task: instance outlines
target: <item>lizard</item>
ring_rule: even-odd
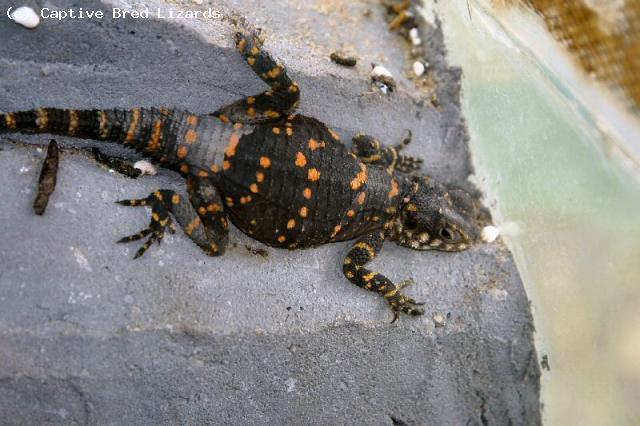
[[[400,151],[410,142],[410,135],[399,145],[389,147],[370,135],[356,134],[350,148],[340,140],[339,134],[317,119],[299,114],[300,86],[289,77],[286,69],[263,48],[263,41],[254,29],[244,27],[235,32],[236,47],[248,65],[270,87],[265,92],[243,98],[210,114],[200,115],[172,108],[146,108],[87,110],[46,108],[0,113],[0,132],[44,133],[118,143],[149,156],[161,166],[178,172],[186,181],[187,196],[174,190],[158,189],[145,198],[116,201],[123,206],[145,206],[151,208],[151,219],[147,228],[117,241],[123,243],[146,239],[134,256],[141,257],[153,243],[161,241],[166,230],[174,231],[176,220],[187,236],[209,256],[223,256],[227,247],[230,222],[247,235],[269,246],[293,250],[313,247],[328,243],[356,240],[343,260],[342,273],[353,284],[380,294],[392,309],[395,321],[401,313],[417,316],[424,313],[415,300],[401,292],[411,281],[393,282],[381,273],[368,269],[366,265],[379,255],[385,240],[416,250],[460,251],[477,244],[480,236],[476,206],[470,194],[461,189],[450,188],[425,175],[416,173],[422,165],[421,159],[405,155]]]

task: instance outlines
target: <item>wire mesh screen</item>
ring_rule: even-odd
[[[636,113],[640,113],[640,0],[520,0],[542,17],[547,28],[556,40],[562,43],[585,71],[595,79],[605,84],[620,97],[627,106]]]

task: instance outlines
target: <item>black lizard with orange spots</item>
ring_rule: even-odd
[[[365,267],[378,254],[385,240],[415,249],[463,250],[479,240],[475,208],[470,196],[462,190],[450,190],[425,176],[408,176],[403,173],[418,170],[421,161],[399,153],[409,139],[394,147],[385,147],[372,137],[361,135],[355,136],[351,150],[344,145],[337,134],[318,120],[294,113],[300,96],[299,86],[287,76],[286,70],[261,48],[261,42],[252,30],[244,29],[236,34],[237,47],[251,67],[271,88],[263,93],[242,99],[210,115],[197,115],[175,109],[77,110],[44,108],[0,114],[0,132],[48,133],[116,142],[148,155],[164,167],[176,170],[187,180],[188,198],[171,190],[157,190],[144,199],[118,201],[122,205],[151,207],[150,225],[137,234],[123,238],[120,243],[147,238],[135,257],[141,256],[153,242],[162,240],[166,228],[174,230],[173,217],[181,226],[187,235],[210,256],[221,256],[227,247],[229,221],[249,236],[271,246],[290,249],[301,249],[333,242],[357,239],[343,262],[343,273],[354,284],[379,293],[388,301],[396,318],[399,311],[416,316],[423,313],[414,300],[400,293],[406,282],[395,284],[384,276]]]

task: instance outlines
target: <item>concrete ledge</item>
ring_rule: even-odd
[[[499,242],[456,254],[415,252],[389,244],[373,265],[394,280],[412,277],[418,283],[407,292],[426,303],[426,315],[389,324],[391,315],[383,300],[352,285],[343,278],[339,267],[349,244],[333,244],[311,250],[290,252],[267,248],[233,229],[232,246],[223,258],[207,258],[180,231],[133,262],[134,246],[115,245],[115,241],[146,226],[147,211],[116,206],[113,200],[143,196],[160,187],[182,189],[182,181],[171,171],[133,181],[111,173],[71,147],[88,146],[84,141],[57,137],[63,148],[57,189],[43,218],[33,215],[31,208],[43,153],[11,139],[33,144],[48,142],[47,136],[3,135],[0,141],[0,403],[0,417],[14,423],[93,424],[164,424],[169,423],[282,424],[539,424],[539,370],[532,340],[533,329],[528,302],[510,253]],[[264,88],[231,47],[231,28],[225,21],[176,23],[156,20],[46,21],[30,32],[2,18],[0,24],[0,110],[18,110],[42,106],[87,108],[147,106],[178,106],[201,114]],[[361,130],[387,141],[397,141],[408,128],[415,134],[410,151],[424,156],[428,173],[441,180],[465,185],[470,169],[462,117],[458,114],[458,70],[447,69],[438,30],[429,37],[439,82],[440,108],[427,105],[412,93],[412,84],[401,76],[407,65],[400,38],[386,32],[379,6],[356,2],[306,2],[303,6],[292,0],[252,6],[250,1],[215,2],[224,13],[244,15],[265,29],[268,48],[286,64],[302,88],[302,111],[334,126],[346,137]],[[399,77],[401,90],[388,98],[368,91],[369,61],[384,62]],[[362,60],[355,70],[344,69],[328,61],[329,52],[351,42]],[[111,6],[87,0],[81,7],[109,10]],[[267,250],[267,258],[250,253],[245,246]],[[76,3],[60,0],[55,3],[61,9]],[[360,18],[367,7],[372,9],[371,18]],[[173,7],[186,7],[187,2],[170,2]]]

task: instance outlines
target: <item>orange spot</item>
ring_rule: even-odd
[[[274,134],[279,135],[280,133],[280,128],[276,127],[273,127],[272,130]]]
[[[288,136],[292,136],[293,134],[293,129],[289,127],[286,128],[286,133]]]
[[[256,60],[256,59],[252,57],[248,57],[250,58],[247,58],[247,61],[249,65],[253,66],[255,64]]]
[[[267,110],[266,112],[265,110],[265,115],[270,118],[274,119],[279,118],[281,114],[275,111],[271,110]]]
[[[285,242],[286,241],[286,237],[284,236],[279,236],[277,240],[281,243]]]
[[[303,153],[301,152],[297,152],[296,155],[295,165],[299,167],[303,167],[307,164],[307,160]]]
[[[227,205],[227,206],[232,207],[233,207],[234,203],[233,199],[231,197],[227,197],[226,196],[225,201]]]
[[[187,118],[187,124],[189,124],[191,126],[195,126],[198,124],[199,120],[198,116],[194,115],[189,115]]]
[[[186,132],[185,137],[185,141],[190,145],[196,142],[198,138],[198,134],[195,130],[191,129],[190,129]]]
[[[255,108],[251,107],[247,109],[247,113],[250,117],[254,117],[256,115],[256,111]]]
[[[258,185],[254,183],[249,186],[250,191],[254,193],[258,193],[259,191]]]
[[[331,236],[332,238],[336,236],[340,231],[341,229],[341,225],[339,224],[335,226],[333,232]]]
[[[243,124],[241,123],[234,123],[233,128],[236,130],[240,130],[243,126]]]
[[[203,178],[207,178],[209,176],[208,172],[204,170],[200,170],[198,173],[198,176]]]
[[[353,210],[348,210],[347,212],[347,216],[350,217],[354,217],[355,215],[355,211]]]
[[[186,157],[188,152],[188,148],[185,146],[181,146],[177,151],[177,156],[182,159]]]
[[[238,145],[240,140],[240,136],[238,134],[234,133],[229,137],[229,142],[226,149],[225,150],[225,155],[228,157],[232,157],[236,155],[236,149]]]
[[[150,151],[155,151],[159,150],[160,146],[160,139],[161,141],[163,123],[161,120],[157,120],[154,124],[154,128],[152,136],[149,142],[148,147]]]
[[[207,207],[207,211],[211,212],[212,213],[216,213],[223,210],[222,206],[219,204],[215,203],[213,204],[209,204]]]
[[[354,191],[358,189],[367,182],[368,178],[368,171],[366,165],[365,165],[361,163],[360,166],[361,170],[351,182],[351,187]]]
[[[183,163],[182,165],[181,163],[179,170],[184,174],[190,173],[189,172],[190,169],[188,165]]]
[[[188,235],[192,234],[197,227],[201,224],[200,216],[196,216],[187,226],[185,229],[185,233]]]
[[[291,93],[296,93],[298,90],[299,89],[297,84],[295,82],[288,87],[288,92]]]
[[[260,183],[264,181],[264,178],[265,176],[263,172],[258,171],[257,173],[256,171],[256,179],[258,183]]]
[[[267,76],[272,79],[274,79],[278,77],[281,73],[281,67],[279,66],[274,67],[274,68],[267,72]]]
[[[210,170],[214,173],[218,173],[220,169],[220,166],[216,164],[212,164],[210,167]]]
[[[320,173],[317,169],[313,168],[310,168],[308,171],[308,180],[312,181],[313,182],[318,181],[320,177]]]
[[[201,216],[206,214],[206,209],[203,207],[199,207],[198,210],[198,212]]]
[[[256,98],[251,96],[246,99],[248,105],[252,105],[255,104],[256,100]]]
[[[247,42],[244,38],[240,40],[237,45],[238,49],[242,52],[246,48]]]
[[[331,129],[329,129],[329,132],[334,140],[339,141],[340,141],[340,137],[336,132]]]
[[[271,165],[271,159],[265,156],[261,156],[259,162],[260,160],[260,166],[262,166],[264,168],[269,168]]]
[[[309,188],[305,188],[302,193],[305,199],[311,199],[312,195],[312,190]]]
[[[226,160],[224,161],[223,162],[223,170],[229,170],[231,166],[230,162]]]
[[[250,53],[255,56],[256,55],[260,52],[259,48],[257,46],[253,46],[250,52]]]
[[[242,204],[246,204],[250,202],[251,202],[252,198],[250,195],[248,195],[240,198],[240,203]]]
[[[320,149],[325,147],[325,142],[323,141],[319,142],[312,138],[310,138],[308,144],[309,144],[309,148],[313,151],[317,149]]]
[[[308,214],[308,208],[305,206],[303,206],[299,211],[299,215],[304,218],[306,218]]]
[[[366,193],[365,192],[361,192],[358,197],[357,200],[358,204],[363,205],[365,201],[366,197]]]
[[[139,123],[140,115],[140,109],[136,108],[132,110],[132,114],[131,123],[127,132],[126,138],[125,139],[125,143],[129,143],[133,141],[136,135],[137,131],[137,127]]]
[[[226,123],[228,123],[230,121],[228,117],[226,115],[222,114],[220,114],[218,118],[222,121]]]
[[[293,229],[295,227],[296,223],[294,219],[290,219],[287,223],[287,229]]]
[[[179,204],[180,202],[180,195],[178,194],[173,194],[172,197],[171,202],[174,204]]]
[[[393,178],[391,184],[391,189],[388,195],[388,198],[393,198],[399,195],[399,186],[397,182]]]

